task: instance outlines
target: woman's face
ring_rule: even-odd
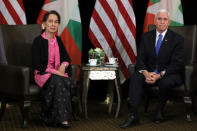
[[[56,33],[58,29],[59,23],[58,24],[58,19],[57,15],[53,14],[51,14],[47,17],[49,18],[47,19],[45,23],[44,21],[44,25],[46,29],[46,32],[51,33]]]

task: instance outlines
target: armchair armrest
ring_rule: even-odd
[[[129,64],[128,66],[128,70],[130,74],[130,75],[134,73],[135,71],[135,64]]]
[[[75,83],[76,85],[78,74],[78,72],[80,68],[80,65],[77,65],[71,64],[71,78]]]
[[[0,84],[1,86],[0,91],[0,95],[7,97],[18,99],[22,99],[26,96],[29,95],[29,68],[27,67],[14,66],[4,65],[0,65]]]
[[[185,90],[188,94],[191,90],[191,85],[192,87],[191,81],[194,70],[194,66],[192,65],[186,65],[185,68],[185,75],[184,82],[185,80],[184,84],[185,82],[184,88],[185,86]]]

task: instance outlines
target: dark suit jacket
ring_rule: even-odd
[[[160,48],[158,56],[156,56],[155,48],[156,38],[156,30],[153,30],[144,34],[142,37],[142,38],[138,52],[136,64],[136,71],[143,70],[147,70],[150,72],[152,72],[157,68],[159,72],[166,70],[165,77],[166,77],[170,75],[174,75],[175,77],[174,76],[175,81],[179,81],[181,72],[182,68],[183,70],[184,52],[184,38],[178,34],[168,29],[162,42],[162,44]]]

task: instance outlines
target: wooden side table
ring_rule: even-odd
[[[87,105],[87,97],[89,88],[89,84],[90,80],[113,80],[115,83],[116,91],[118,99],[118,103],[116,111],[115,118],[117,118],[119,113],[121,101],[120,91],[120,87],[119,70],[119,66],[91,66],[83,65],[82,68],[83,83],[82,92],[82,107],[84,114],[85,112],[85,116],[86,120],[88,118]],[[114,86],[110,86],[110,84],[109,83],[110,93],[109,91],[110,98],[110,102],[108,112],[111,113],[112,106],[113,102],[113,90]]]

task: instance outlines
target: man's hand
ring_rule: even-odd
[[[143,74],[145,77],[145,79],[146,83],[150,84],[154,84],[160,77],[160,75],[155,73],[156,72],[152,72],[144,71]]]
[[[155,82],[159,79],[161,78],[160,74],[156,74],[156,72],[153,76],[155,80]]]
[[[153,78],[151,73],[145,70],[143,73],[143,74],[145,77],[145,81],[150,84],[153,83]]]

